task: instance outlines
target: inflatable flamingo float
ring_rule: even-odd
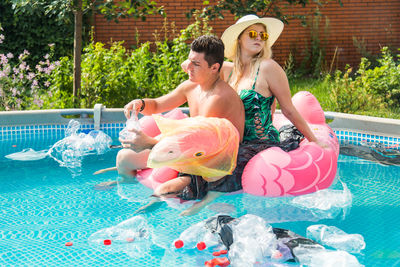
[[[315,143],[306,141],[306,139],[301,142],[299,148],[289,152],[285,152],[276,146],[265,150],[259,153],[251,159],[245,168],[242,177],[242,183],[244,192],[255,195],[272,197],[285,196],[293,196],[311,193],[323,189],[328,188],[332,183],[335,177],[337,168],[337,161],[339,153],[339,146],[337,137],[330,127],[326,123],[324,113],[317,99],[310,92],[302,91],[294,95],[292,99],[294,105],[309,125],[315,136],[327,146],[325,149]],[[281,114],[274,114],[274,126],[278,129],[282,126],[291,123]]]
[[[286,152],[277,147],[271,147],[259,153],[251,159],[245,168],[242,177],[243,191],[250,194],[269,197],[294,196],[311,193],[329,187],[332,183],[336,174],[339,151],[338,139],[333,131],[326,123],[324,113],[318,101],[311,93],[303,91],[293,96],[292,100],[296,108],[309,125],[314,134],[327,147],[321,147],[315,143],[303,140],[298,148],[290,152]],[[224,132],[228,127],[219,125],[220,129],[215,128],[213,134],[208,132],[202,137],[202,129],[198,127],[198,132],[191,138],[178,134],[179,130],[173,133],[179,136],[169,142],[182,144],[180,137],[190,140],[191,152],[184,155],[177,160],[162,163],[155,163],[160,154],[159,148],[152,152],[154,156],[149,158],[149,166],[154,166],[159,168],[142,170],[138,172],[138,180],[146,186],[154,189],[160,184],[176,177],[179,171],[183,171],[182,166],[186,166],[188,162],[192,162],[197,152],[211,151],[215,152],[220,150],[219,146],[226,147],[226,143],[219,141],[237,142],[237,138],[229,139],[225,133],[235,133],[231,129]],[[154,136],[160,133],[156,125],[161,123],[159,118],[157,124],[152,117],[143,117],[140,121],[143,131],[150,135]],[[275,114],[273,122],[277,129],[291,123],[281,114]],[[180,110],[175,110],[165,115],[170,119],[181,119],[186,117]],[[222,139],[214,140],[223,133],[225,134]],[[179,160],[187,163],[180,164]],[[165,124],[160,128],[165,128]],[[198,172],[194,174],[202,175]],[[195,165],[199,168],[199,164]]]

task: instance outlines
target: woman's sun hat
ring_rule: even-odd
[[[229,59],[234,59],[236,41],[241,33],[248,27],[254,24],[260,23],[265,25],[267,32],[269,36],[266,45],[270,48],[278,38],[282,31],[284,27],[283,22],[278,19],[270,17],[262,18],[257,17],[259,16],[253,15],[246,15],[241,18],[233,25],[232,25],[225,30],[221,38],[225,46],[225,56]]]

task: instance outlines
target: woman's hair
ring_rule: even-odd
[[[235,41],[235,47],[234,45],[235,53],[234,64],[233,71],[235,75],[235,80],[232,81],[233,88],[236,90],[237,89],[236,87],[238,82],[243,75],[243,66],[241,62],[240,61],[241,50],[239,42],[239,40],[243,33],[248,27],[240,33],[238,37]],[[267,45],[267,41],[265,41],[265,44],[263,49],[252,59],[251,64],[251,73],[253,73],[254,69],[254,67],[260,63],[263,59],[268,59],[272,57],[272,48]],[[260,23],[256,23],[259,25],[262,25],[265,29],[265,25]],[[252,26],[251,24],[249,27]]]

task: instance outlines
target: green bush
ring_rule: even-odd
[[[165,41],[156,44],[156,52],[150,51],[150,43],[145,43],[135,50],[128,52],[121,42],[112,43],[111,47],[107,48],[101,43],[92,43],[84,49],[82,59],[81,107],[91,107],[96,103],[102,103],[109,107],[122,107],[129,101],[134,98],[155,97],[162,95],[172,90],[185,79],[185,74],[180,68],[180,63],[184,60],[182,55],[187,53],[188,49],[186,44],[182,42],[176,42],[171,45]]]
[[[73,50],[73,40],[74,34],[73,13],[69,12],[65,20],[59,21],[57,15],[53,15],[44,11],[44,6],[49,5],[51,1],[42,1],[43,5],[36,5],[28,1],[1,0],[0,3],[0,23],[3,27],[6,38],[0,45],[0,53],[11,53],[15,55],[22,54],[25,49],[31,54],[27,60],[28,65],[34,66],[42,59],[43,55],[50,52],[48,44],[54,44],[56,48],[53,52],[56,59],[66,55],[71,55]],[[19,62],[15,59],[11,59],[13,65]],[[84,35],[87,36],[86,26],[84,28]],[[85,36],[83,40],[88,40]]]
[[[378,60],[378,66],[372,69],[368,68],[370,64],[368,60],[363,59],[358,72],[362,80],[363,86],[368,87],[371,91],[375,92],[381,96],[389,106],[394,107],[400,107],[400,64],[396,62],[388,47],[383,47],[381,56]]]
[[[394,59],[387,47],[383,47],[381,56],[378,60],[379,65],[374,68],[369,68],[370,64],[369,59],[362,58],[359,68],[354,78],[351,77],[351,68],[348,68],[346,72],[336,71],[334,77],[326,75],[326,81],[330,82],[331,98],[332,104],[335,110],[340,112],[353,113],[363,111],[372,111],[389,108],[396,109],[400,107],[400,65]]]
[[[49,109],[60,108],[60,109],[73,107],[73,97],[72,93],[73,89],[73,61],[68,57],[62,57],[58,62],[55,68],[50,75],[49,79],[50,85],[48,91],[43,93],[40,97],[43,101],[43,109]]]
[[[350,75],[352,70],[351,68],[347,68],[347,70],[343,73],[339,70],[336,71],[334,76],[332,77],[329,75],[326,76],[326,81],[329,85],[331,90],[330,93],[330,99],[332,103],[333,110],[338,112],[351,113],[356,113],[362,111],[370,110],[374,110],[377,108],[386,108],[385,104],[381,96],[374,92],[370,90],[370,88],[363,86],[362,78],[363,77],[359,76],[353,79]]]
[[[102,103],[108,107],[121,107],[131,100],[137,98],[154,98],[165,94],[174,89],[187,78],[187,74],[183,72],[180,65],[187,57],[190,49],[188,41],[204,34],[209,34],[211,30],[206,19],[200,20],[196,19],[195,23],[191,24],[176,37],[171,40],[156,41],[155,43],[145,42],[135,49],[130,51],[123,46],[123,42],[115,42],[108,48],[102,43],[92,42],[83,49],[81,69],[82,73],[80,99],[80,106],[90,108],[96,103]],[[58,68],[54,70],[51,77],[52,81],[51,96],[45,95],[45,107],[52,108],[59,108],[72,107],[72,97],[67,97],[65,104],[60,101],[64,97],[72,94],[72,82],[73,68],[72,59],[63,57]]]

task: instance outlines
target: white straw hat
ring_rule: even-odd
[[[284,27],[283,22],[275,18],[268,17],[264,18],[260,18],[255,15],[246,15],[241,18],[233,25],[232,25],[225,30],[221,38],[224,44],[225,48],[225,56],[229,59],[234,59],[236,41],[241,33],[248,27],[254,24],[260,23],[265,25],[267,32],[269,36],[266,45],[270,48],[278,38],[282,31]]]

